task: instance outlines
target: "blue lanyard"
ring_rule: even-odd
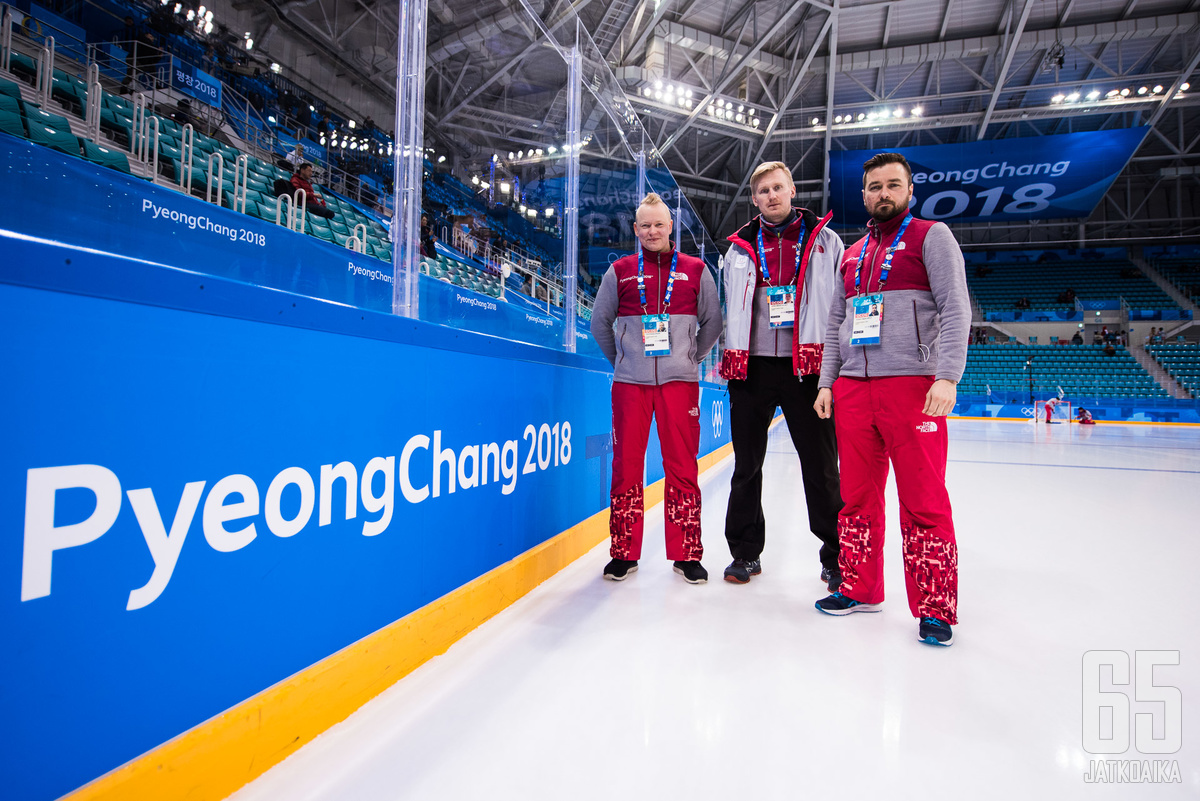
[[[913,218],[912,213],[907,213],[889,247],[886,252],[879,279],[877,290],[882,290],[890,271],[891,262],[896,248]],[[861,282],[861,269],[869,240],[868,235],[868,242],[865,242],[857,260],[855,272],[855,295],[859,294]]]
[[[761,221],[757,236],[757,245],[760,267],[768,286],[772,285],[766,258]],[[795,261],[792,286],[797,282],[806,227],[804,222],[802,221],[795,250]],[[781,233],[779,237],[779,245],[781,253],[781,273],[780,277],[782,281],[782,246],[783,238]]]
[[[662,306],[659,312],[666,313],[670,303],[675,279],[678,256],[678,250],[674,250],[672,257],[671,268]],[[646,313],[647,299],[645,290],[644,267],[644,256],[643,249],[639,246],[638,253],[638,270],[637,281],[643,313]]]

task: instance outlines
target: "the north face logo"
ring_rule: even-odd
[[[824,253],[825,251],[824,247],[819,245],[817,245],[816,249],[818,253]]]
[[[699,412],[698,407],[692,407],[688,413],[690,416],[697,417],[699,416]]]
[[[937,431],[938,427],[936,421],[926,421],[916,425],[916,431],[920,433],[932,433]]]

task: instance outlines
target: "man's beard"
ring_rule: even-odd
[[[886,210],[880,210],[880,204],[876,205],[875,209],[871,214],[872,218],[878,223],[885,222],[903,214],[908,210],[908,202],[907,200],[901,205],[895,202]]]

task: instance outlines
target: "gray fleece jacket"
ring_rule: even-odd
[[[958,383],[965,368],[971,313],[962,253],[947,225],[913,218],[899,242],[894,242],[903,218],[897,217],[878,225],[871,221],[868,235],[846,250],[840,267],[844,290],[834,298],[828,323],[819,386],[828,389],[839,376],[864,378],[911,375],[928,375]],[[850,346],[855,295],[883,293],[884,302],[880,344]],[[894,247],[894,253],[889,275],[880,289],[880,275],[887,250]],[[855,286],[856,265],[865,248],[859,288]]]

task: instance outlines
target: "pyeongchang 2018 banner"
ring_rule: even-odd
[[[990,222],[1055,218],[1080,218],[1089,216],[1142,142],[1149,129],[1141,128],[985,141],[962,144],[900,148],[893,149],[907,158],[913,171],[914,195],[911,208],[916,217],[955,223]],[[865,224],[868,218],[862,202],[862,164],[881,150],[830,152],[831,204],[837,226]]]

